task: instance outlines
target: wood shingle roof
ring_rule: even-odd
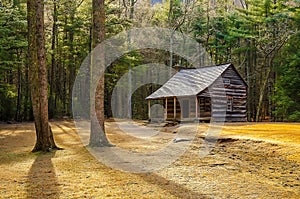
[[[178,72],[172,77],[161,87],[153,93],[146,98],[146,100],[166,98],[167,97],[178,97],[191,96],[195,96],[211,85],[216,81],[218,77],[220,77],[225,70],[233,64],[226,64],[224,65],[212,66],[204,67],[193,69],[183,69]]]

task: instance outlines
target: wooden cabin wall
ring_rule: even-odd
[[[211,97],[212,102],[212,115],[216,121],[220,120],[226,116],[225,121],[230,122],[245,122],[247,119],[246,109],[247,95],[247,86],[235,70],[231,66],[222,74],[222,78],[217,79],[213,85],[208,89],[204,90],[199,96],[199,98],[204,97]],[[232,110],[227,109],[229,99],[232,99]],[[225,108],[226,112],[223,112]]]
[[[176,101],[176,118],[177,120],[181,119],[181,109],[180,104],[178,98]]]
[[[247,120],[247,109],[246,105],[247,101],[247,87],[246,85],[239,75],[233,68],[231,65],[223,74],[222,77],[225,82],[224,85],[227,97],[232,99],[232,110],[227,110],[226,115],[226,121],[232,122],[243,122]],[[230,84],[228,81],[226,80],[230,80]]]
[[[181,119],[181,113],[180,104],[178,99],[176,99],[176,116],[174,119],[174,98],[167,98],[167,118],[168,120],[177,119],[177,120]]]
[[[167,98],[167,119],[173,119],[174,117],[174,102],[173,98]]]
[[[203,97],[198,97],[198,115],[197,117],[201,119],[202,118],[207,118],[211,117],[211,98],[206,96],[207,97],[205,97],[201,96]]]
[[[222,80],[220,77],[209,89],[203,90],[205,91],[200,94],[199,98],[210,98],[211,103],[211,107],[210,116],[213,117],[214,121],[224,121],[224,120],[226,116],[226,111],[227,100],[226,93],[225,93],[222,81]],[[205,114],[206,115],[208,115],[207,110]]]

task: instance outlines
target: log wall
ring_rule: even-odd
[[[243,80],[237,72],[231,65],[223,74],[222,76],[223,80],[225,78],[230,79],[230,83],[229,85],[225,85],[225,91],[227,96],[231,98],[232,98],[232,110],[227,110],[226,115],[226,121],[233,121],[242,122],[247,121],[247,86]]]

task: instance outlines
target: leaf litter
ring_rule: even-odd
[[[204,139],[208,124],[199,124],[200,131],[192,141],[189,149],[176,161],[167,167],[152,173],[135,174],[112,169],[94,159],[80,141],[79,137],[76,133],[74,124],[70,121],[56,121],[51,124],[57,144],[65,150],[51,152],[47,154],[39,153],[30,153],[34,143],[35,136],[33,123],[11,124],[0,124],[0,164],[1,168],[0,183],[0,198],[275,198],[300,198],[300,124],[276,123],[242,123],[226,124],[216,144],[207,156],[200,158],[199,153],[203,147]],[[153,137],[151,141],[138,139],[122,132],[113,121],[107,121],[106,126],[107,134],[111,142],[125,149],[139,152],[154,151],[164,146],[173,140],[176,128],[171,126],[160,130],[163,136]]]

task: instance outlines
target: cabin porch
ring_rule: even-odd
[[[162,99],[155,100],[155,104],[159,104],[161,107],[161,109],[157,108],[151,108],[152,103],[154,104],[152,100],[148,100],[148,108],[149,118],[154,121],[157,120],[188,121],[209,121],[211,118],[211,97],[190,96],[192,97],[170,97]]]

